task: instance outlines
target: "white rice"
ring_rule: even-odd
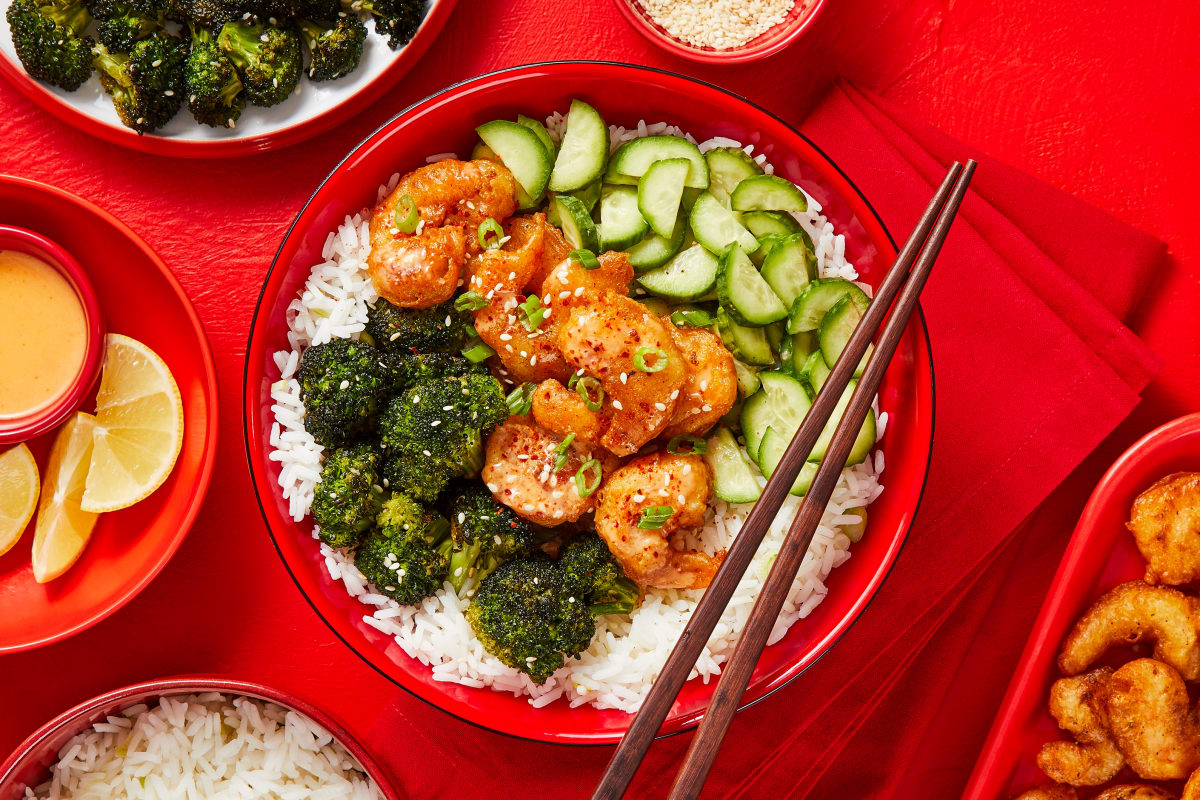
[[[24,797],[42,800],[118,800],[126,797],[151,800],[245,800],[268,798],[289,800],[380,800],[383,794],[355,760],[329,733],[305,716],[272,703],[215,693],[160,698],[155,708],[140,703],[107,718],[69,740],[59,752],[49,780],[35,788],[26,787]]]
[[[319,544],[331,580],[341,581],[348,593],[374,609],[363,622],[393,637],[406,654],[431,668],[434,679],[528,696],[530,704],[539,708],[563,697],[572,707],[585,704],[633,712],[639,708],[703,591],[649,589],[641,606],[628,617],[600,617],[591,647],[540,686],[486,652],[474,636],[464,616],[468,602],[456,596],[449,584],[416,607],[403,607],[376,591],[354,566],[349,553]],[[281,377],[271,390],[275,420],[271,432],[272,458],[282,463],[279,484],[294,519],[301,522],[309,513],[324,451],[303,428],[304,409],[295,375],[303,348],[337,337],[357,338],[365,326],[367,304],[377,299],[366,271],[369,209],[364,209],[328,236],[320,264],[313,267],[301,295],[288,306],[289,348],[274,355]],[[872,458],[844,471],[770,638],[771,645],[781,639],[794,622],[808,616],[827,594],[825,582],[832,570],[850,558],[850,540],[840,529],[860,518],[842,516],[846,510],[871,504],[882,491],[883,452],[877,450]],[[707,682],[719,672],[736,641],[802,499],[788,497],[690,676]],[[821,205],[809,195],[808,211],[793,215],[813,239],[820,276],[857,280],[858,274],[845,257],[845,239],[821,213]],[[706,525],[686,544],[713,553],[728,547],[753,506],[712,501]],[[674,135],[696,143],[702,152],[717,147],[742,147],[737,141],[719,137],[700,142],[673,125],[640,121],[634,128],[611,126],[611,147],[646,135]],[[557,112],[546,121],[551,137],[560,142],[566,118]],[[774,168],[751,144],[742,148],[770,174]],[[391,191],[400,176],[395,175],[379,190],[377,201]],[[879,437],[883,435],[888,417],[877,410]],[[429,162],[455,156],[451,153],[438,153]]]

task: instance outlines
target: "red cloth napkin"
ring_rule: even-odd
[[[1121,322],[1163,261],[1163,244],[1036,180],[984,158],[869,94],[840,82],[811,114],[802,129],[838,163],[873,203],[898,240],[908,235],[951,160],[975,157],[981,164],[921,303],[929,325],[936,371],[937,421],[931,468],[922,508],[897,565],[866,612],[838,645],[802,677],[736,718],[704,796],[888,796],[906,759],[917,749],[955,673],[943,670],[911,696],[890,690],[928,662],[956,665],[1011,564],[1025,550],[1025,540],[1012,534],[1133,408],[1156,367],[1155,359]],[[399,777],[400,788],[415,799],[465,793],[472,795],[587,797],[611,753],[611,748],[568,748],[522,742],[473,728],[400,693],[393,714],[382,715],[370,738]],[[690,737],[682,736],[657,743],[648,755],[629,796],[664,797]]]

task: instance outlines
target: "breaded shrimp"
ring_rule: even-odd
[[[594,444],[599,442],[608,425],[610,414],[603,408],[599,411],[593,411],[588,408],[582,396],[576,391],[568,389],[557,380],[547,380],[539,384],[533,394],[531,407],[534,420],[543,428],[563,436],[574,433],[578,440]]]
[[[1196,769],[1192,774],[1188,780],[1182,792],[1181,800],[1200,800],[1200,769]]]
[[[1116,586],[1100,597],[1076,623],[1064,641],[1058,659],[1059,668],[1066,674],[1075,675],[1086,669],[1111,647],[1132,644],[1148,639],[1154,641],[1154,657],[1174,667],[1186,680],[1200,679],[1200,643],[1197,631],[1198,604],[1196,600],[1168,587],[1151,586],[1141,581],[1133,581]]]
[[[477,252],[479,248],[476,236],[479,225],[489,217],[501,223],[513,215],[517,208],[515,178],[507,168],[493,161],[482,159],[467,161],[447,159],[422,166],[402,177],[394,190],[380,206],[379,211],[386,210],[390,213],[405,195],[411,196],[416,204],[419,216],[425,227],[464,226],[472,241],[470,252]]]
[[[1117,669],[1110,678],[1107,708],[1112,737],[1128,764],[1140,778],[1155,780],[1181,779],[1188,776],[1200,763],[1200,731],[1195,710],[1191,708],[1185,683],[1176,670],[1154,659],[1143,658],[1132,661]]]
[[[1013,800],[1078,800],[1078,794],[1073,787],[1056,784],[1029,789]]]
[[[659,452],[633,459],[608,477],[600,491],[595,518],[596,532],[603,538],[628,577],[644,587],[677,588],[703,588],[708,586],[723,558],[696,551],[675,549],[671,541],[684,531],[702,526],[711,492],[708,468],[703,458]],[[638,527],[644,508],[669,506],[673,512],[660,529]]]
[[[677,435],[703,433],[712,428],[733,406],[737,398],[737,377],[733,357],[715,333],[704,328],[681,329],[664,320],[685,360],[687,376],[672,418],[667,428],[660,434],[660,438],[670,438]]]
[[[1175,800],[1174,794],[1162,788],[1143,784],[1125,784],[1111,787],[1095,796],[1094,800]]]
[[[520,291],[529,283],[531,277],[539,268],[544,247],[545,232],[547,227],[544,214],[537,214],[513,217],[506,226],[506,239],[499,249],[483,251],[468,263],[470,274],[466,287],[486,296],[489,292]]]
[[[595,269],[589,270],[569,259],[564,259],[548,273],[540,285],[540,291],[543,304],[568,308],[581,304],[583,293],[588,290],[611,291],[619,295],[628,295],[628,288],[634,274],[628,255],[623,252],[608,251],[599,255],[597,259],[599,266]]]
[[[492,297],[489,305],[474,314],[475,327],[480,338],[495,351],[502,367],[496,370],[502,380],[515,383],[526,382],[540,383],[552,379],[565,383],[570,378],[571,368],[565,361],[557,343],[556,326],[550,319],[544,320],[536,330],[530,331],[519,305],[524,298],[511,292],[496,292]]]
[[[569,364],[600,380],[613,409],[612,420],[601,439],[601,445],[619,456],[631,455],[664,430],[672,418],[687,372],[683,357],[666,325],[636,301],[612,291],[586,290],[559,331],[558,345]]]
[[[544,236],[544,245],[540,262],[537,270],[531,277],[528,284],[528,288],[536,288],[539,292],[547,276],[567,258],[572,249],[571,245],[567,242],[560,229],[553,225],[547,225]]]
[[[1109,728],[1106,704],[1112,669],[1105,667],[1078,676],[1060,679],[1051,686],[1049,709],[1059,726],[1074,737],[1075,741],[1052,741],[1043,745],[1036,757],[1037,764],[1048,777],[1057,782],[1077,786],[1096,786],[1109,780],[1123,767],[1124,759],[1112,739]]]
[[[1188,583],[1200,576],[1200,472],[1180,472],[1164,477],[1140,494],[1133,503],[1128,528],[1132,533],[1140,551],[1147,562],[1146,582],[1176,585]]]
[[[466,247],[462,227],[428,228],[418,235],[379,233],[373,222],[371,238],[372,249],[368,259],[368,270],[375,288],[381,297],[398,306],[409,308],[428,308],[448,300],[454,293],[459,281],[460,270],[466,256]]]

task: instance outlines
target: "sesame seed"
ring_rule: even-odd
[[[431,457],[432,453],[428,450],[422,450],[422,453],[427,457]]]
[[[619,400],[613,399],[613,407],[618,410],[623,410],[623,406]]]
[[[660,402],[656,402],[654,405],[657,410],[662,411],[666,411],[666,405]]]
[[[490,492],[494,492],[498,491],[498,485],[489,481],[486,485]]]
[[[340,390],[345,390],[350,387],[350,382],[348,379],[344,379],[340,384],[339,387]]]

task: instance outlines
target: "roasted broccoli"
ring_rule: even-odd
[[[446,353],[424,353],[417,355],[387,355],[381,361],[386,371],[388,384],[393,393],[398,393],[418,383],[448,377],[460,377],[472,374],[488,374],[485,364],[476,364],[462,357]]]
[[[99,71],[101,85],[112,98],[116,111],[123,124],[142,134],[161,128],[173,118],[183,101],[184,87],[183,83],[184,67],[189,48],[187,43],[175,37],[160,33],[136,43],[128,54],[112,53],[101,44],[94,48],[94,64]]]
[[[168,0],[167,16],[179,22],[208,30],[214,34],[220,31],[225,24],[242,17],[246,12],[235,0]]]
[[[412,605],[437,591],[447,576],[448,556],[453,545],[449,524],[444,518],[403,494],[394,494],[386,501],[378,518],[378,527],[369,533],[357,549],[354,559],[356,567],[382,593],[405,605]]]
[[[219,47],[213,34],[207,29],[192,25],[191,29],[192,35],[192,46],[184,68],[186,97],[188,108],[198,122],[215,127],[232,127],[244,109],[246,102],[241,81],[233,64]]]
[[[361,58],[367,33],[365,25],[356,17],[346,16],[328,24],[302,20],[298,25],[309,52],[308,77],[315,82],[335,80],[349,74],[356,69]]]
[[[16,54],[27,72],[32,77],[72,92],[87,80],[93,70],[92,38],[83,34],[90,22],[90,16],[80,0],[13,0],[6,13]]]
[[[462,484],[450,505],[450,519],[455,548],[450,557],[449,578],[456,591],[461,591],[468,581],[480,582],[501,564],[514,558],[533,555],[537,549],[535,537],[528,523],[505,506],[496,502],[489,491],[480,483],[473,481]]]
[[[589,532],[576,536],[566,545],[560,557],[560,563],[571,591],[578,597],[588,603],[592,614],[597,616],[609,614],[628,614],[640,603],[641,593],[637,584],[626,577],[604,542],[597,534]]]
[[[94,20],[99,41],[111,51],[125,53],[130,52],[136,42],[146,38],[163,29],[165,7],[155,0],[90,0],[88,8]]]
[[[387,488],[408,494],[420,500],[434,501],[452,478],[472,476],[482,468],[486,436],[509,415],[503,391],[495,378],[485,374],[471,374],[460,377],[443,378],[419,383],[393,398],[380,416],[378,425],[385,459],[383,472]]]
[[[300,19],[328,21],[339,18],[344,13],[339,0],[293,0],[293,9],[295,17]]]
[[[386,352],[405,354],[435,352],[458,353],[471,336],[472,319],[469,313],[456,311],[452,300],[429,309],[407,309],[396,306],[381,298],[368,311],[366,330],[380,348]]]
[[[271,106],[283,102],[292,94],[301,76],[303,62],[299,36],[294,30],[265,24],[257,21],[243,19],[225,23],[219,35],[219,44],[237,68],[241,76],[248,102],[260,106]]]
[[[321,469],[321,479],[315,488],[312,509],[313,518],[320,528],[320,538],[332,547],[348,547],[356,544],[375,523],[382,509],[385,494],[380,482],[379,472],[381,457],[377,446],[370,443],[361,443],[348,447],[338,448],[327,455]]]
[[[302,358],[298,375],[305,412],[305,429],[324,447],[336,447],[354,435],[367,429],[374,421],[387,390],[377,349],[367,344],[347,339],[334,339],[327,343],[310,347]]]
[[[398,49],[408,43],[415,35],[425,15],[425,0],[342,0],[343,7],[349,12],[367,11],[374,17],[376,30],[380,35],[388,35],[391,49]]]

